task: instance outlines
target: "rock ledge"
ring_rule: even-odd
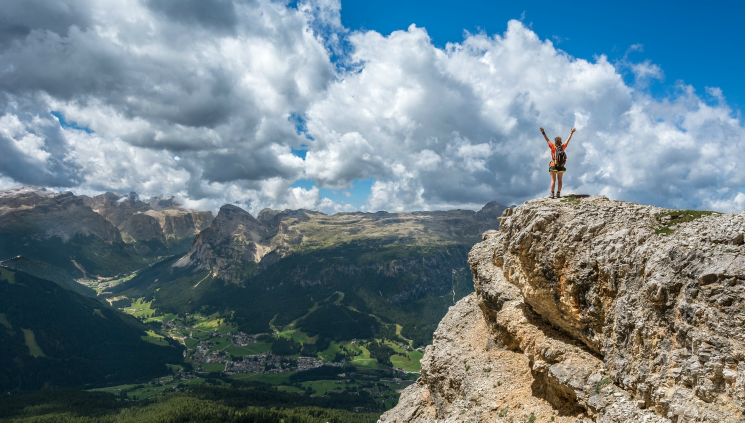
[[[383,422],[529,421],[540,422],[745,422],[745,245],[745,214],[691,214],[691,219],[676,211],[615,201],[599,196],[577,196],[559,200],[537,199],[503,212],[499,231],[487,231],[468,256],[476,292],[460,301],[441,322],[422,360],[422,378],[403,392],[398,406],[381,416]]]

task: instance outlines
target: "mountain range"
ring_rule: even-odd
[[[414,347],[428,344],[438,321],[456,301],[474,290],[466,262],[467,252],[484,231],[498,227],[497,218],[505,208],[493,201],[479,211],[462,210],[400,213],[339,213],[330,215],[308,210],[262,210],[256,217],[234,205],[224,205],[213,219],[210,211],[187,210],[172,198],[158,197],[143,200],[136,194],[105,193],[91,197],[24,186],[0,191],[0,260],[6,280],[24,280],[23,285],[3,284],[11,291],[34,285],[30,292],[8,292],[0,310],[6,317],[6,333],[14,346],[5,351],[8,360],[23,363],[9,371],[4,383],[12,390],[86,385],[123,380],[118,373],[100,372],[89,378],[71,378],[67,384],[48,366],[33,383],[19,384],[17,377],[45,360],[68,360],[72,357],[117,356],[80,333],[90,330],[130,337],[128,350],[133,348],[132,358],[145,351],[154,359],[147,371],[156,375],[166,363],[177,364],[181,358],[151,351],[153,345],[135,343],[150,329],[118,311],[132,309],[132,304],[150,304],[155,316],[215,313],[247,334],[294,330],[307,335],[305,343],[328,345],[329,340],[340,342],[357,339],[387,339],[410,343]],[[68,312],[76,315],[72,328],[52,321],[50,312],[33,325],[22,320],[16,305],[23,303],[31,313],[40,308],[57,311],[61,323]],[[42,334],[44,326],[52,327],[57,338],[37,336],[40,348],[48,357],[35,356],[19,328]],[[61,353],[47,354],[53,343],[68,338],[72,344]],[[113,347],[118,344],[103,337],[103,345]],[[108,323],[110,329],[94,329]]]
[[[241,329],[250,333],[265,332],[290,325],[329,337],[367,338],[382,330],[398,330],[399,334],[418,345],[427,344],[436,323],[455,301],[473,290],[466,264],[467,251],[484,230],[497,227],[496,218],[506,207],[491,202],[478,212],[464,210],[404,213],[339,213],[332,215],[306,210],[263,210],[256,218],[233,204],[223,206],[210,226],[198,234],[188,252],[156,264],[131,279],[111,289],[108,295],[125,303],[132,298],[143,297],[163,312],[180,313],[203,309],[214,311],[230,311]],[[325,320],[340,322],[335,328],[314,325]]]

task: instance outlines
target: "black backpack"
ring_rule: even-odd
[[[562,147],[563,146],[556,146],[556,149],[554,163],[557,168],[560,168],[565,166],[567,160],[567,156]]]

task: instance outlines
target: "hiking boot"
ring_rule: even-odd
[[[561,196],[560,192],[561,191],[557,192],[556,198],[561,198]]]
[[[554,197],[554,193],[553,190],[550,194],[549,198],[554,198],[555,196]]]

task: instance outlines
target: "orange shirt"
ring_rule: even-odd
[[[550,166],[553,166],[554,164],[556,148],[555,144],[551,142],[548,143],[548,144],[551,150],[551,159]],[[566,151],[568,144],[568,140],[567,142],[563,144],[562,148],[565,152]]]

